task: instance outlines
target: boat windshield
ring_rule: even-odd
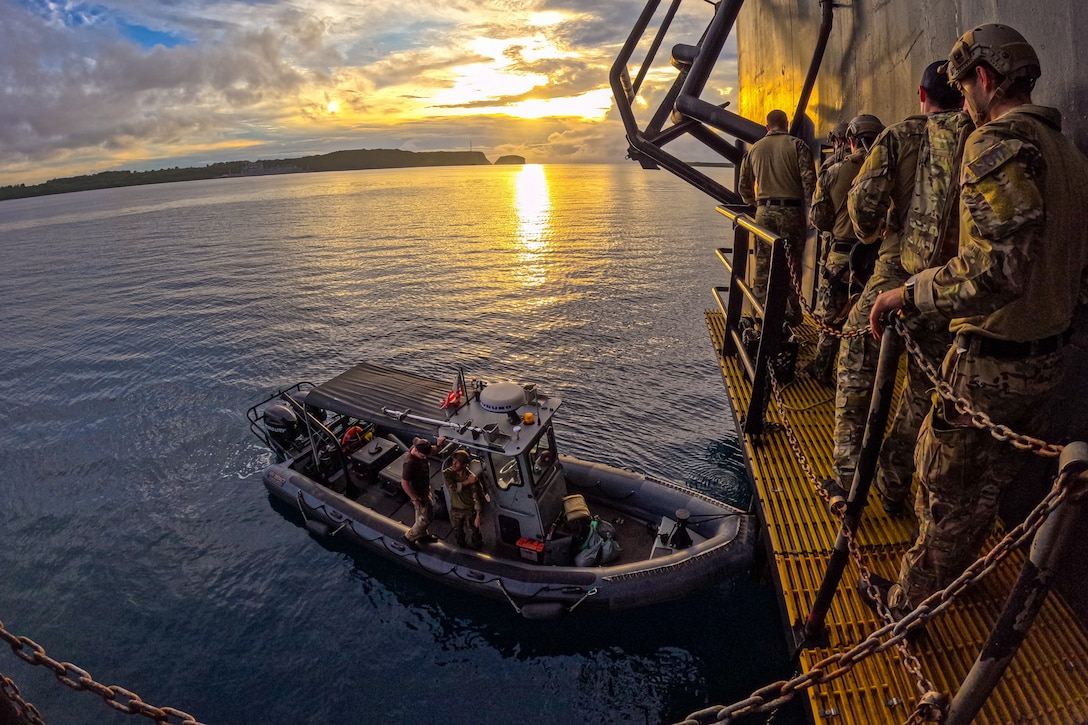
[[[529,460],[533,462],[531,469],[534,493],[548,481],[556,467],[558,459],[552,426],[549,424],[544,434],[540,436],[529,450]]]
[[[522,485],[518,458],[497,454],[492,456],[492,462],[494,466],[496,486],[501,490],[506,490],[515,485]]]

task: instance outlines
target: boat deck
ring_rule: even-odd
[[[658,522],[643,521],[625,514],[602,500],[590,498],[593,514],[602,520],[611,523],[615,531],[616,540],[620,543],[617,556],[611,563],[617,566],[644,560],[650,558],[657,536]],[[374,511],[407,527],[413,524],[415,517],[414,506],[400,488],[399,481],[394,477],[387,476],[372,482],[359,477],[354,482],[360,492],[352,499]],[[439,540],[456,547],[456,539],[443,501],[429,527],[429,532]],[[432,487],[441,497],[442,477],[441,469],[436,460],[432,460]],[[485,527],[482,532],[484,538],[483,553],[493,553],[496,547],[492,532]],[[334,491],[345,495],[341,477],[334,477]],[[399,470],[401,458],[390,466],[394,471]]]
[[[817,493],[791,448],[786,433],[778,426],[771,425],[757,440],[745,435],[743,446],[772,574],[788,626],[804,621],[814,601],[838,532],[837,521]],[[975,720],[978,724],[1039,723],[1088,723],[1088,642],[1084,629],[1058,595],[1052,592],[1008,670]],[[984,643],[1024,562],[1024,552],[1016,552],[932,623],[910,649],[920,660],[923,673],[939,691],[953,695]],[[814,723],[900,723],[910,717],[920,693],[894,648],[863,660],[842,677],[808,689],[811,718]],[[782,390],[786,414],[816,477],[829,477],[834,409],[833,392],[802,375]],[[832,654],[848,650],[881,625],[856,592],[859,571],[851,560],[839,586],[827,620],[830,647],[804,650],[799,657],[802,672]],[[892,579],[912,538],[913,522],[911,518],[889,518],[872,492],[856,539],[869,569]],[[739,362],[732,357],[719,361],[734,415],[747,408],[752,388]],[[706,320],[715,349],[721,351],[725,332],[724,316],[717,310],[706,310]],[[811,351],[817,332],[810,319],[801,329],[803,365],[805,350]],[[772,398],[767,414],[768,424],[781,423],[781,414]]]

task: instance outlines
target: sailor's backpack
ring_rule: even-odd
[[[919,149],[912,202],[905,221],[906,233],[901,253],[902,266],[911,275],[928,268],[942,265],[957,254],[958,246],[958,211],[960,170],[966,139],[974,128],[969,116],[962,111],[937,113],[929,116],[926,130]]]

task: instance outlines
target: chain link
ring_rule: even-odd
[[[974,408],[970,401],[963,397],[957,396],[950,385],[941,379],[939,372],[926,359],[919,346],[911,337],[901,316],[897,315],[893,317],[893,324],[905,343],[906,348],[936,388],[940,396],[953,404],[958,412],[969,417],[972,425],[977,428],[988,431],[996,440],[1009,443],[1018,449],[1031,452],[1042,457],[1059,457],[1064,446],[1015,432],[1005,425],[997,424],[985,413]]]
[[[920,662],[907,648],[907,638],[945,610],[965,590],[991,573],[1014,551],[1029,544],[1043,523],[1065,499],[1071,474],[1064,471],[1057,476],[1050,491],[1025,519],[1010,531],[985,555],[977,559],[947,587],[935,593],[897,621],[884,603],[863,560],[852,531],[844,524],[845,502],[831,505],[831,497],[815,473],[794,432],[772,366],[767,366],[771,389],[788,442],[804,473],[838,519],[851,556],[859,568],[867,594],[876,603],[884,625],[849,650],[831,655],[816,663],[807,672],[756,690],[747,698],[727,706],[716,705],[690,714],[680,725],[703,725],[709,722],[729,722],[744,715],[775,710],[803,690],[840,678],[862,660],[895,647],[905,669],[913,676],[919,696],[915,709],[905,721],[906,725],[941,721],[947,710],[948,698],[934,688],[922,672]],[[926,362],[918,346],[910,337],[899,318],[894,322],[908,349],[944,398],[954,403],[960,412],[970,416],[973,424],[988,431],[997,439],[1041,456],[1060,456],[1062,447],[1011,431],[1007,426],[994,424],[988,416],[974,409],[966,399],[956,396],[948,385],[941,382],[935,369]]]
[[[810,303],[804,294],[800,273],[795,267],[793,258],[789,251],[790,246],[788,241],[785,241],[785,256],[789,270],[791,282],[794,290],[803,304],[810,312],[810,317],[820,332],[828,336],[843,339],[849,339],[861,337],[869,334],[871,330],[870,325],[848,332],[828,325],[815,317],[814,311],[815,306]]]
[[[0,638],[9,644],[16,656],[33,665],[43,666],[54,674],[58,680],[72,689],[89,691],[99,696],[111,707],[124,713],[142,715],[161,725],[203,725],[191,715],[173,707],[157,707],[145,702],[136,694],[119,686],[107,686],[95,681],[87,671],[71,663],[57,661],[49,657],[42,646],[25,636],[16,636],[9,632],[0,620]],[[43,724],[39,717],[37,721],[31,721],[34,725]],[[0,687],[6,696],[8,687]],[[19,691],[15,688],[16,697]]]
[[[22,697],[17,686],[12,680],[0,673],[0,696],[12,703],[15,707],[16,713],[22,720],[30,725],[45,725],[40,713],[37,708]]]
[[[816,476],[803,449],[798,442],[784,404],[777,381],[769,367],[771,382],[771,388],[790,447],[802,468],[813,484],[817,493],[822,497],[838,520],[841,534],[846,542],[850,554],[859,570],[862,583],[870,600],[877,603],[878,613],[885,624],[894,623],[895,619],[885,604],[878,589],[871,581],[871,573],[864,561],[860,548],[856,542],[853,531],[845,519],[846,502],[840,499],[833,503],[827,489]],[[896,647],[905,670],[914,678],[920,696],[935,690],[932,684],[924,675],[919,660],[910,652],[905,639]]]

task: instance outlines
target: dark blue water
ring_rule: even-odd
[[[710,201],[669,176],[630,165],[416,169],[232,179],[92,192],[0,203],[0,397],[0,570],[0,619],[11,632],[33,638],[53,657],[85,667],[100,682],[125,686],[153,704],[179,707],[206,723],[652,723],[673,720],[707,704],[729,702],[790,673],[771,587],[741,578],[682,601],[626,614],[582,616],[547,624],[521,621],[508,606],[455,593],[363,553],[326,548],[272,507],[259,480],[268,455],[248,432],[244,410],[274,389],[304,379],[320,382],[359,360],[370,359],[452,379],[457,365],[484,379],[530,381],[565,400],[559,441],[570,454],[668,477],[742,506],[748,502],[744,471],[703,314],[725,272],[712,251],[732,234]],[[134,722],[90,694],[71,691],[1,648],[0,666],[51,724]]]

